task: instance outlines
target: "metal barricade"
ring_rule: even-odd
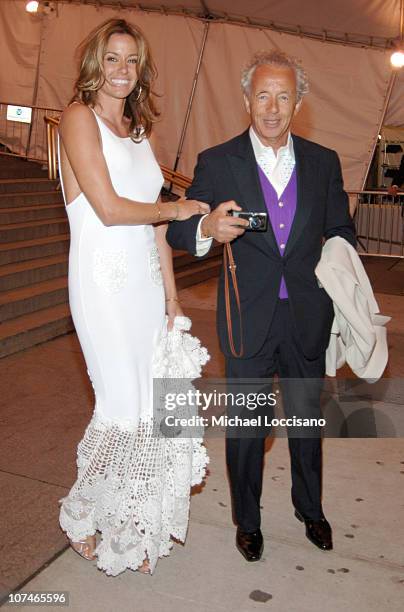
[[[403,215],[404,211],[404,193],[400,192],[395,196],[389,194],[385,191],[360,191],[348,193],[354,206],[351,206],[357,234],[358,244],[358,252],[361,254],[390,257],[404,257]]]

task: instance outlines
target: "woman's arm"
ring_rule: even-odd
[[[142,203],[118,196],[113,187],[106,162],[103,154],[96,120],[92,112],[87,106],[80,104],[73,104],[64,111],[59,128],[59,132],[65,152],[79,187],[90,203],[104,225],[129,225],[148,224],[175,219],[182,220],[199,213],[206,205],[193,200],[170,203],[162,203],[151,205],[147,203]]]
[[[183,316],[183,312],[179,302],[178,297],[174,273],[172,251],[166,240],[167,224],[160,224],[154,228],[155,232],[156,243],[158,248],[160,260],[160,264],[164,285],[166,301],[166,312],[169,317],[168,329],[172,328],[173,323],[175,316]]]

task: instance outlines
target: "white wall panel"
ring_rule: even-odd
[[[77,72],[76,48],[89,32],[99,24],[112,17],[120,17],[132,22],[140,27],[149,41],[159,74],[154,90],[161,96],[155,100],[162,115],[156,125],[156,150],[160,162],[173,166],[190,92],[203,32],[203,24],[195,20],[159,14],[149,14],[133,10],[96,9],[90,6],[74,6],[62,5],[59,9],[59,17],[47,18],[41,58],[40,75],[37,103],[42,106],[64,107],[73,94],[73,87]]]
[[[31,16],[25,10],[25,1],[2,0],[0,8],[0,54],[1,59],[0,66],[0,101],[15,102],[21,105],[32,105],[33,97],[39,48],[41,23],[39,19]]]
[[[242,131],[248,124],[239,83],[241,68],[253,52],[260,49],[278,47],[302,59],[310,77],[311,89],[296,120],[295,132],[337,150],[342,159],[346,188],[360,188],[379,123],[390,72],[389,53],[330,44],[278,33],[232,25],[211,23],[204,59],[179,170],[191,176],[198,151],[223,141]],[[51,107],[63,108],[72,96],[76,70],[75,51],[80,41],[98,24],[111,17],[121,16],[136,23],[142,28],[150,42],[159,73],[155,90],[163,96],[156,101],[162,113],[160,122],[156,126],[157,155],[160,162],[173,166],[203,34],[204,24],[194,19],[139,11],[61,4],[56,14],[43,18],[33,17],[25,12],[25,0],[0,0],[0,46],[2,57],[0,72],[0,100]],[[378,16],[380,27],[386,33],[394,27],[397,0],[367,0],[365,18],[371,23],[371,16]],[[294,1],[286,3],[273,0],[268,3],[252,2],[250,6],[252,17],[273,8],[275,18],[292,23],[299,17],[300,23],[304,23]],[[402,70],[393,91],[385,123],[392,125],[404,125],[404,74]],[[321,17],[331,18],[331,4],[320,7],[317,22],[312,11],[313,3],[309,0],[305,12],[306,22],[317,26]],[[346,4],[334,5],[336,25],[344,26],[346,17]],[[352,25],[356,23],[361,14],[351,8]],[[38,57],[38,86],[35,101],[34,96]],[[356,6],[362,10],[362,0],[357,0]],[[231,5],[234,13],[238,7],[237,3]],[[216,8],[223,6],[218,0]]]
[[[390,74],[388,53],[344,47],[278,33],[222,24],[211,24],[204,61],[180,169],[184,174],[190,174],[198,151],[227,139],[242,131],[248,125],[248,117],[245,113],[240,85],[241,69],[253,53],[262,49],[278,48],[301,59],[309,75],[311,91],[304,100],[302,107],[294,122],[294,132],[338,151],[341,158],[347,189],[360,189],[380,119],[385,94]]]

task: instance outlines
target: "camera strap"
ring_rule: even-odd
[[[225,302],[227,325],[229,343],[232,355],[235,357],[241,357],[244,351],[243,344],[243,335],[240,298],[236,274],[236,267],[230,243],[225,243],[223,252],[224,264],[224,278]],[[239,352],[235,351],[233,336],[233,330],[231,314],[230,293],[229,270],[230,272],[239,318],[240,348]]]

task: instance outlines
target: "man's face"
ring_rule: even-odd
[[[296,80],[294,71],[292,68],[263,65],[256,68],[251,81],[250,94],[244,97],[247,111],[250,115],[252,127],[263,145],[272,147],[275,152],[282,146],[286,144],[290,125],[293,117],[298,110],[301,102],[297,103]]]

